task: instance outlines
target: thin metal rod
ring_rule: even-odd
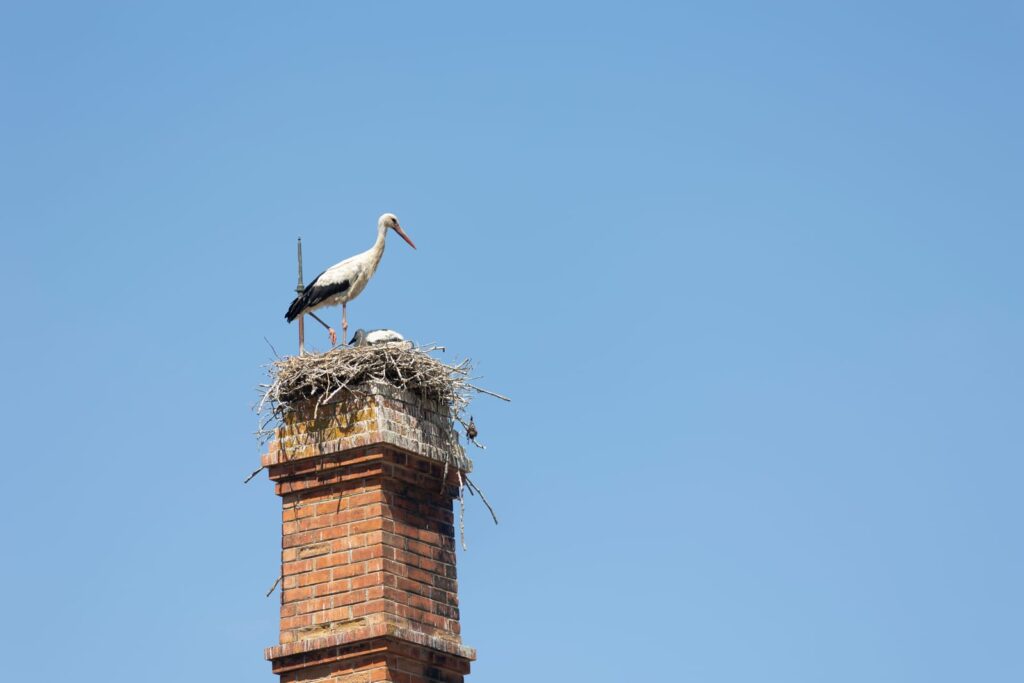
[[[296,289],[297,296],[301,296],[304,291],[303,276],[302,242],[300,236],[297,243],[297,251],[298,279]],[[299,355],[304,355],[304,315],[300,314],[298,323],[299,345]]]

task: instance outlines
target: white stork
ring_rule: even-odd
[[[363,346],[405,342],[405,337],[396,331],[388,329],[376,329],[368,332],[363,329],[357,329],[353,336],[349,342],[349,346],[361,347]]]
[[[416,248],[413,242],[402,229],[396,216],[390,213],[385,213],[378,219],[378,234],[374,245],[368,250],[334,265],[318,275],[290,305],[285,317],[288,323],[306,313],[312,314],[315,310],[329,306],[342,305],[342,318],[343,340],[347,333],[346,305],[363,291],[378,266],[384,251],[386,234],[389,228],[395,230],[411,247]],[[329,331],[332,347],[337,342],[335,330],[326,325]]]

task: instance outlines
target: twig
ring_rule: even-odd
[[[460,513],[459,520],[461,545],[464,551],[468,550],[465,541],[465,531],[464,522],[465,508],[463,490],[463,483],[461,471],[457,469],[456,471],[458,476],[459,484],[459,493]]]
[[[511,399],[498,393],[494,392],[469,384],[467,384],[468,387],[480,393],[486,394],[505,401],[510,403]]]
[[[471,493],[475,489],[489,511],[496,526],[499,522],[494,510],[480,488],[472,482],[467,475],[465,479]]]
[[[282,573],[275,581],[266,594],[266,597],[269,597],[273,593],[275,589],[282,580],[284,575]]]
[[[266,336],[263,337],[263,338],[271,349],[274,354],[275,357],[279,359],[281,358],[272,343],[268,340]]]
[[[243,480],[243,483],[246,484],[250,481],[262,471],[267,466],[262,465],[252,472],[247,478]]]

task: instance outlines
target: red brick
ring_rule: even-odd
[[[330,570],[319,570],[317,571],[307,572],[298,576],[298,586],[306,586],[327,581],[331,579],[331,574]]]
[[[324,583],[317,584],[313,587],[313,595],[317,597],[329,596],[340,593],[346,592],[352,589],[352,582],[347,579],[337,581],[331,581]]]
[[[286,603],[307,599],[313,596],[313,590],[309,587],[302,588],[297,588],[290,590],[283,590],[282,601]]]
[[[351,580],[351,588],[354,590],[375,586],[383,585],[384,581],[384,572],[373,572],[356,577]]]

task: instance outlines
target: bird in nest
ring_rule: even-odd
[[[376,329],[368,332],[363,329],[358,329],[349,342],[349,346],[360,347],[371,345],[390,344],[400,344],[405,348],[412,348],[412,343],[405,340],[404,336],[396,331],[388,329]]]
[[[466,434],[469,440],[475,442],[475,440],[478,435],[478,431],[473,418],[471,415],[470,421],[466,427]]]

